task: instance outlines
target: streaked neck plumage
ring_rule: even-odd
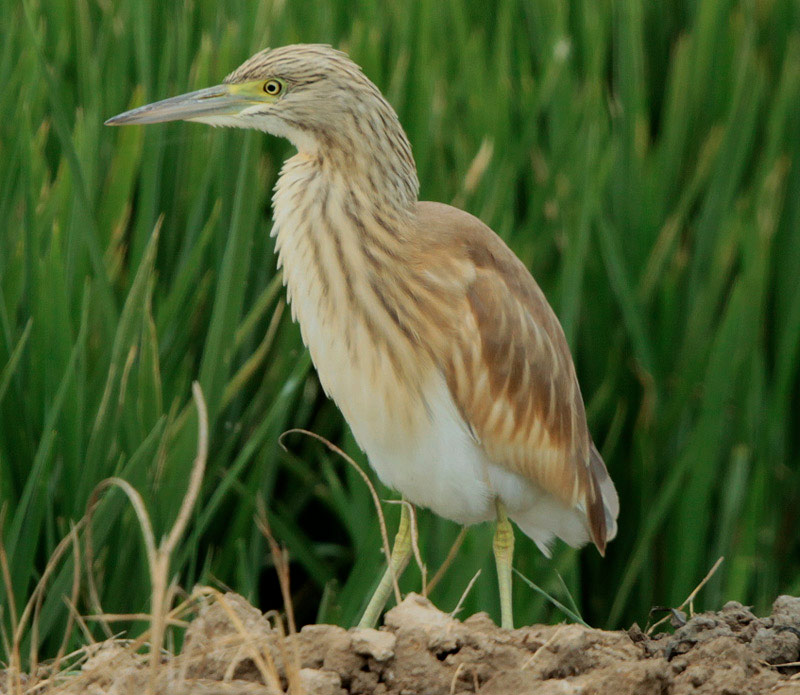
[[[409,300],[413,282],[410,267],[413,255],[418,181],[408,141],[389,105],[363,120],[368,123],[369,136],[354,142],[346,134],[329,132],[315,135],[316,148],[300,146],[300,152],[285,163],[275,189],[273,203],[276,246],[294,318],[298,321],[325,390],[343,407],[337,395],[337,371],[350,371],[354,364],[373,379],[390,371],[405,378],[412,388],[421,377],[414,376],[420,358],[412,348],[419,343],[419,332],[423,317],[420,305]]]

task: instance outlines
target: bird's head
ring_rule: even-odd
[[[219,85],[163,100],[118,115],[106,121],[108,125],[145,124],[182,120],[223,126],[258,129],[290,140],[299,151],[331,164],[330,169],[341,176],[356,177],[369,181],[374,195],[380,195],[402,207],[414,204],[419,188],[411,147],[394,110],[377,88],[345,53],[321,44],[297,44],[259,52],[246,61]]]
[[[363,145],[374,145],[374,140],[389,137],[402,149],[410,149],[395,112],[376,87],[347,55],[326,45],[299,44],[258,52],[225,78],[222,84],[152,103],[116,116],[106,121],[107,125],[146,124],[182,120],[223,126],[258,129],[288,139],[301,151],[312,152],[320,150],[345,149],[351,152]]]

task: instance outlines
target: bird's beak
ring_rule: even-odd
[[[203,120],[210,117],[235,115],[257,102],[253,98],[241,93],[235,93],[227,83],[199,90],[153,103],[119,114],[105,121],[105,125],[148,124],[182,120]]]

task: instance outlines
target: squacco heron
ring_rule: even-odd
[[[618,500],[615,488],[588,430],[583,402],[566,338],[555,314],[527,268],[489,227],[468,213],[441,203],[418,201],[419,185],[410,143],[393,108],[348,55],[325,45],[293,45],[257,53],[216,86],[146,105],[107,120],[108,125],[143,124],[180,120],[260,130],[289,139],[298,152],[284,163],[274,194],[274,225],[272,230],[289,300],[325,392],[335,401],[381,480],[411,502],[464,525],[497,519],[494,541],[503,627],[512,628],[511,573],[514,537],[509,518],[547,554],[555,536],[576,547],[591,540],[602,554],[617,530]],[[361,625],[375,625],[391,592],[392,577],[401,574],[411,554],[408,509],[404,504],[399,530],[386,571],[364,613]]]

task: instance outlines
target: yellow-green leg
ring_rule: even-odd
[[[505,506],[499,497],[496,501],[497,521],[493,545],[497,571],[501,608],[501,627],[507,629],[513,629],[512,598],[512,565],[514,546],[514,537],[512,525],[508,519]]]
[[[374,627],[377,623],[381,613],[388,599],[392,592],[394,581],[399,578],[407,565],[412,552],[411,523],[409,505],[404,502],[401,506],[401,516],[397,534],[395,538],[388,565],[378,585],[369,602],[359,623],[359,627]]]

